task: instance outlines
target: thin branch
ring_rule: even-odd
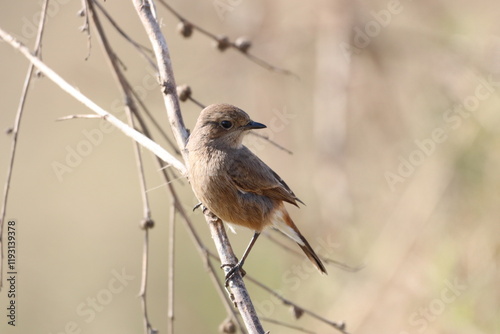
[[[148,237],[149,229],[155,225],[151,217],[151,211],[148,196],[141,151],[138,143],[133,140],[134,153],[135,155],[139,179],[143,206],[143,219],[141,223],[141,227],[144,231],[143,259],[141,287],[139,297],[140,295],[143,312],[144,328],[145,334],[154,334],[158,331],[153,328],[149,319],[147,308],[147,287],[149,255],[149,239]],[[119,61],[108,40],[100,21],[99,17],[94,8],[94,0],[86,0],[87,12],[87,18],[89,13],[92,18],[94,24],[105,55],[108,61],[126,102],[125,110],[130,128],[134,128],[134,121],[133,112],[137,115],[137,108],[134,101],[129,84],[122,71]]]
[[[87,54],[85,58],[86,61],[90,58],[92,46],[92,42],[91,38],[89,21],[88,14],[89,10],[87,0],[82,0],[82,5],[83,7],[81,11],[80,9],[79,15],[84,18],[84,24],[80,27],[80,31],[86,33],[87,35]]]
[[[5,220],[7,206],[11,180],[12,176],[15,157],[17,146],[17,140],[20,128],[21,121],[28,92],[35,66],[30,63],[25,79],[23,89],[17,111],[12,132],[12,138],[11,151],[4,190],[4,193],[0,217],[0,291],[2,287],[3,277],[3,259],[4,255],[3,250],[3,224]],[[49,0],[45,0],[42,9],[35,44],[35,54],[41,57],[42,43],[42,39]]]
[[[305,313],[318,320],[331,326],[337,330],[344,334],[348,334],[345,327],[345,323],[338,323],[325,318],[307,309],[303,308],[299,306],[295,303],[285,298],[275,291],[271,289],[264,284],[255,279],[248,275],[245,277],[250,281],[266,291],[281,301],[285,305],[292,306],[297,308],[304,313]]]
[[[147,290],[148,270],[149,258],[148,254],[149,244],[149,230],[152,225],[150,220],[150,222],[144,222],[143,226],[144,228],[143,253],[141,276],[142,277],[139,296],[141,299],[141,307],[142,305],[145,332],[151,334],[155,334],[159,332],[152,327],[148,317],[147,304],[147,296],[146,294]]]
[[[245,278],[264,290],[281,301],[284,305],[291,306],[297,311],[301,314],[304,313],[308,314],[312,317],[320,321],[333,327],[343,333],[348,334],[345,330],[345,323],[338,323],[327,319],[301,306],[294,302],[284,298],[277,292],[255,278],[250,274],[246,273]],[[217,259],[216,255],[208,251],[209,256]],[[264,320],[264,318],[261,319]]]
[[[166,141],[169,146],[175,153],[179,155],[181,154],[179,150],[176,146],[175,144],[166,133],[164,129],[159,123],[153,116],[147,107],[142,100],[135,91],[131,88],[132,93],[135,99],[148,118],[153,124],[155,128],[160,134],[162,138]],[[143,122],[142,118],[137,115],[136,116],[141,124]],[[143,125],[140,126],[144,127]],[[129,86],[130,88],[130,83]]]
[[[268,136],[257,133],[251,130],[249,134],[259,138],[263,139],[267,141],[272,145],[281,150],[291,155],[294,153],[290,150],[281,145],[274,141],[269,138]]]
[[[63,90],[93,111],[102,116],[106,120],[111,123],[126,135],[130,137],[149,150],[176,169],[183,175],[186,175],[186,168],[183,163],[159,145],[142,134],[121,121],[116,117],[106,111],[84,95],[78,90],[72,86],[49,67],[37,57],[32,54],[27,47],[17,40],[12,36],[0,28],[0,37],[3,39],[15,49],[19,51],[46,76],[55,83]]]
[[[198,31],[214,41],[216,46],[220,51],[224,51],[228,48],[233,48],[241,53],[251,61],[260,66],[268,70],[284,74],[293,76],[299,79],[298,75],[288,70],[275,66],[256,56],[249,53],[248,50],[251,45],[250,41],[240,38],[233,42],[229,40],[226,36],[218,36],[199,26],[188,20],[175,10],[164,0],[158,0],[161,4],[179,20],[181,25],[180,33],[185,37],[190,37],[193,29]]]
[[[169,227],[168,252],[168,295],[167,318],[167,334],[174,334],[174,323],[175,315],[174,308],[175,281],[175,223],[176,209],[173,200],[170,211]]]
[[[105,119],[102,116],[93,114],[78,114],[74,115],[70,115],[61,117],[56,119],[56,121],[62,121],[74,119]]]
[[[298,326],[296,326],[280,321],[271,318],[261,317],[262,321],[270,322],[271,323],[284,327],[288,328],[305,333],[312,334],[316,334],[316,332],[311,331]]]
[[[154,223],[151,217],[151,212],[148,198],[142,155],[138,142],[134,142],[133,144],[139,176],[141,191],[143,206],[143,215],[144,217],[141,226],[144,230],[143,261],[142,279],[140,295],[143,312],[144,326],[146,334],[153,334],[157,333],[157,330],[153,328],[149,319],[147,308],[147,284],[149,268],[149,238],[148,236],[150,228],[154,227]],[[132,114],[128,109],[127,114],[129,120],[130,127],[134,127],[134,122]]]
[[[153,68],[157,68],[154,62],[149,55],[152,54],[152,50],[141,44],[132,39],[117,23],[107,11],[102,4],[98,1],[92,0],[94,3],[104,15],[106,18],[120,35],[128,41],[148,62]]]
[[[333,265],[343,270],[350,272],[356,272],[360,270],[365,266],[362,265],[353,267],[346,264],[342,262],[321,256],[319,256],[321,260],[325,262]],[[275,238],[268,233],[264,233],[265,236],[270,240],[284,249],[289,253],[291,253],[299,257],[303,257],[303,253],[300,252],[295,248],[290,247],[281,241]]]

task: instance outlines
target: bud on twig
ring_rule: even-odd
[[[229,40],[230,39],[226,36],[217,36],[216,40],[214,44],[214,45],[218,50],[223,51],[230,47],[231,43]]]
[[[193,26],[190,22],[186,21],[180,21],[177,26],[177,30],[183,37],[187,38],[191,36],[193,31]]]
[[[176,89],[179,100],[183,102],[190,98],[192,93],[190,86],[186,85],[179,85],[181,86],[177,86]]]
[[[241,52],[246,53],[251,46],[251,41],[245,37],[238,37],[235,42],[235,45]]]

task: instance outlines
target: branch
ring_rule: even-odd
[[[188,137],[188,133],[184,125],[177,95],[175,81],[167,44],[159,25],[152,11],[152,4],[145,0],[133,0],[137,12],[140,18],[152,45],[157,61],[160,80],[163,90],[164,101],[171,126],[178,145],[181,150],[184,160],[187,161],[187,153],[184,148]],[[234,301],[242,317],[244,323],[250,333],[264,333],[263,329],[240,274],[239,273],[230,280],[230,286],[234,297]],[[206,218],[210,228],[212,236],[222,263],[236,263],[237,261],[228,240],[221,220],[209,213]]]
[[[157,0],[179,20],[178,30],[181,35],[186,38],[191,37],[193,30],[196,30],[214,41],[214,45],[218,50],[222,52],[229,48],[232,48],[238,51],[251,61],[267,70],[293,76],[298,79],[300,79],[298,75],[288,70],[272,65],[266,61],[258,57],[253,55],[248,52],[251,46],[251,41],[243,37],[237,38],[234,42],[224,35],[216,35],[201,27],[188,20],[178,12],[171,7],[165,0]]]
[[[66,81],[55,72],[37,57],[31,53],[28,48],[9,34],[0,27],[0,37],[22,54],[47,77],[55,83],[62,89],[93,111],[111,123],[126,135],[130,137],[147,149],[149,150],[176,169],[183,175],[186,175],[186,169],[185,165],[159,145],[126,124],[99,106]]]
[[[184,160],[187,161],[186,157],[185,146],[189,134],[184,124],[180,109],[179,102],[176,91],[176,86],[168,46],[157,21],[151,10],[150,3],[146,0],[133,0],[137,12],[140,18],[152,45],[154,53],[156,57],[159,74],[160,84],[162,88],[163,96],[166,109],[171,126],[178,146],[181,150]]]

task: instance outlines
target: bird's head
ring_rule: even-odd
[[[213,104],[203,109],[191,134],[190,141],[194,140],[200,143],[210,143],[218,145],[222,147],[238,148],[242,145],[242,141],[244,136],[249,130],[267,128],[264,124],[252,121],[247,113],[237,107],[227,104]]]

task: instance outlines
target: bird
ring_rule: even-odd
[[[248,255],[262,231],[270,227],[278,230],[298,244],[312,264],[323,274],[327,274],[325,266],[297,227],[287,211],[284,202],[298,207],[298,203],[304,204],[293,192],[283,179],[247,147],[243,145],[243,139],[251,130],[267,128],[264,124],[253,121],[246,112],[230,104],[212,104],[202,110],[186,144],[188,172],[188,178],[196,197],[205,208],[227,223],[242,226],[255,231],[240,260],[226,273],[226,283],[237,270],[241,270]]]

